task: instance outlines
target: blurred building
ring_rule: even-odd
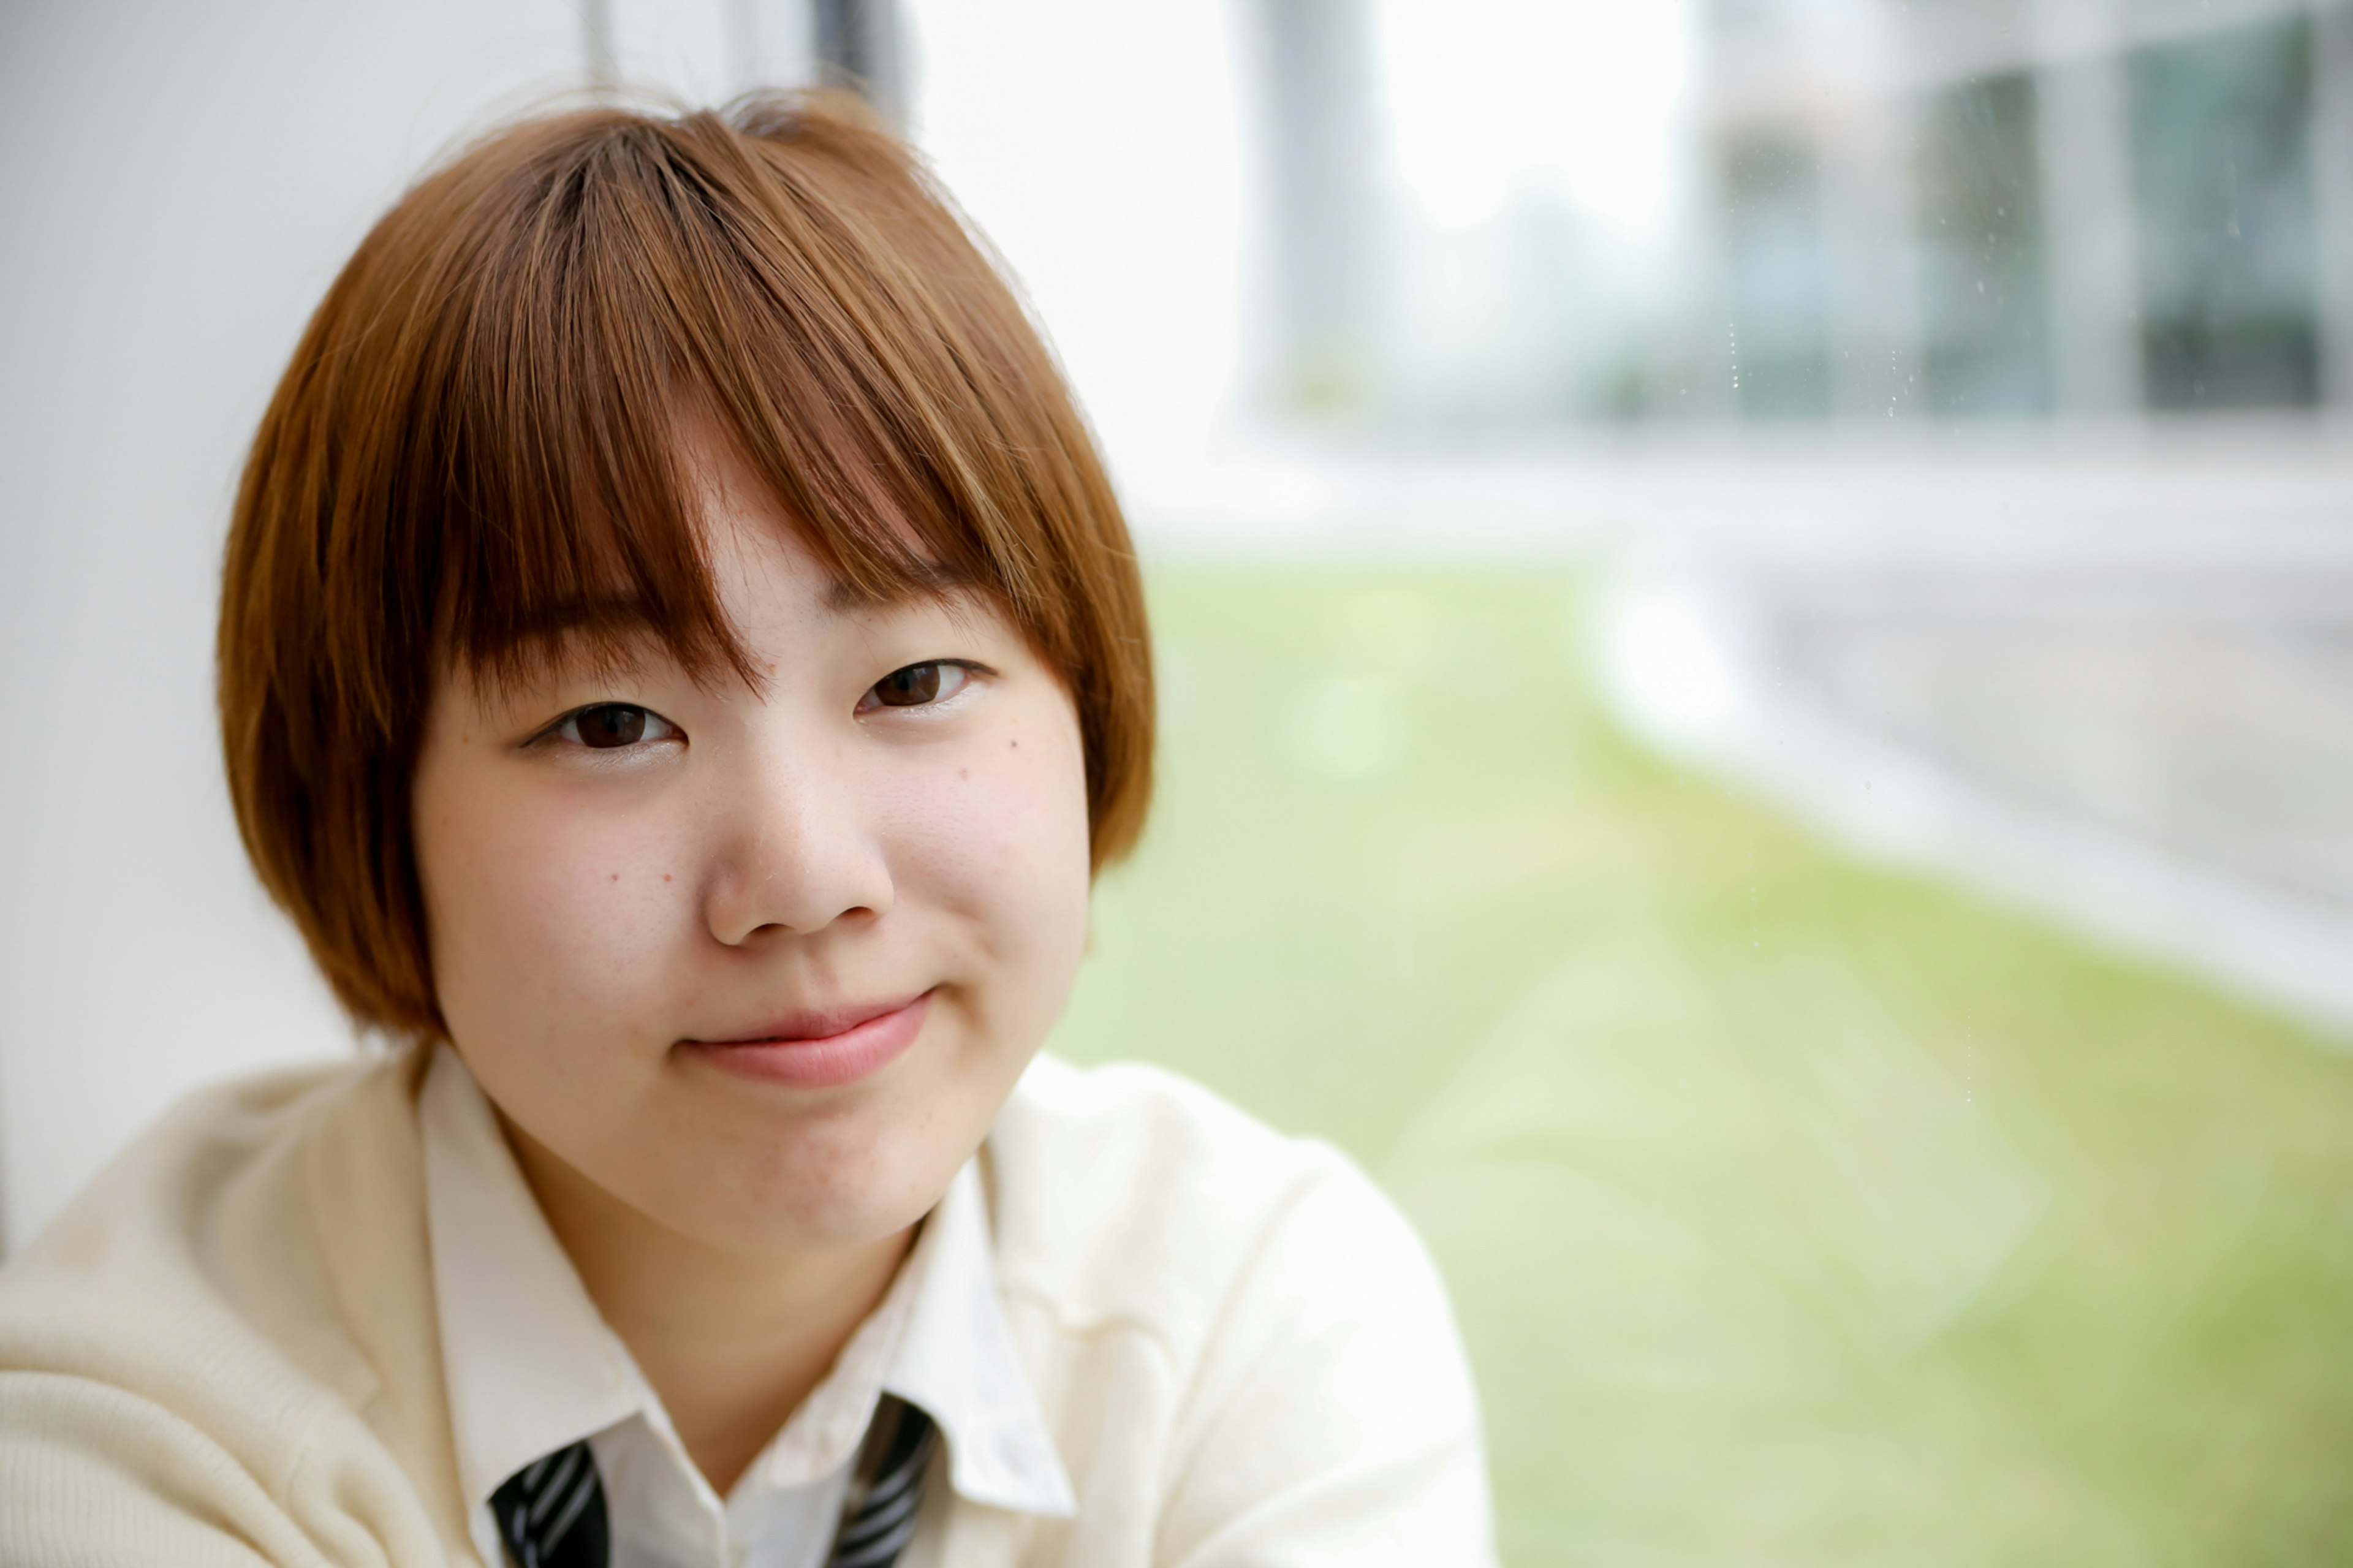
[[[1299,410],[1329,413],[1316,364],[1360,363],[1358,410],[1377,425],[1454,435],[1676,419],[1908,421],[2342,408],[2353,404],[2353,5],[2347,0],[1693,0],[1650,12],[1683,17],[1679,78],[1654,70],[1618,7],[1482,0],[1464,24],[1495,62],[1553,54],[1561,76],[1466,76],[1451,100],[1415,104],[1395,36],[1373,88],[1368,19],[1398,35],[1412,8],[1372,0],[1262,0],[1274,237],[1289,354],[1271,384]],[[1638,234],[1611,222],[1559,174],[1566,153],[1498,132],[1478,154],[1509,174],[1509,198],[1473,222],[1433,220],[1449,185],[1473,178],[1470,154],[1436,175],[1397,168],[1391,132],[1419,116],[1459,132],[1478,122],[1482,94],[1590,96],[1622,58],[1661,103],[1624,98],[1618,124],[1583,123],[1577,135],[1630,162],[1665,158],[1660,216]],[[1354,248],[1364,259],[1340,288],[1332,258]]]
[[[2339,406],[2353,401],[2353,6],[2327,0],[1715,0],[1707,6],[1703,134],[1738,409],[1746,416],[1994,416]]]
[[[1310,411],[1349,409],[1363,403],[1375,375],[1381,311],[1379,278],[1385,235],[1378,169],[1381,138],[1370,12],[1361,0],[1262,0],[1257,41],[1264,93],[1264,156],[1273,276],[1271,280],[1277,397],[1292,407]]]

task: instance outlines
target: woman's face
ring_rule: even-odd
[[[920,1218],[973,1149],[1063,1005],[1085,942],[1090,865],[1082,752],[1071,698],[992,605],[973,598],[863,605],[848,598],[739,468],[714,455],[705,463],[704,522],[721,598],[765,682],[696,684],[649,638],[635,668],[618,676],[557,665],[512,691],[447,678],[434,694],[415,779],[415,837],[439,1002],[453,1042],[505,1121],[535,1182],[585,1182],[671,1231],[735,1252],[830,1247],[880,1241]]]

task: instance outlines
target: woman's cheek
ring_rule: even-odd
[[[1088,843],[1083,771],[1074,734],[1060,736],[1051,723],[1032,722],[996,728],[934,768],[910,770],[901,777],[892,800],[893,878],[902,903],[929,905],[972,926],[984,951],[1009,957],[1032,947],[1050,953],[1082,943],[1088,881]]]
[[[985,820],[986,863],[980,869],[974,897],[989,900],[996,910],[998,939],[1008,944],[1038,949],[1042,963],[1074,968],[1084,941],[1091,876],[1087,805],[1083,764],[1074,721],[1059,701],[1055,707],[1009,738],[997,768],[991,770],[978,813]]]
[[[463,872],[447,904],[450,965],[445,966],[444,988],[469,992],[460,1009],[518,1046],[532,1036],[560,1035],[575,1049],[606,1032],[627,1034],[655,998],[665,973],[660,936],[677,927],[676,908],[683,895],[664,836],[606,813],[567,811],[564,800],[541,798],[484,816],[452,848]]]

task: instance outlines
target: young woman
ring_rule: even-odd
[[[0,1563],[724,1565],[1478,1563],[1490,1557],[1476,1409],[1441,1289],[1410,1231],[1358,1172],[1325,1147],[1282,1138],[1168,1074],[1038,1058],[1084,950],[1091,876],[1136,838],[1149,786],[1152,684],[1137,570],[1110,488],[1050,360],[1015,301],[905,150],[844,106],[756,98],[723,116],[585,111],[509,128],[422,182],[374,229],[321,305],[258,435],[227,543],[218,659],[227,767],[250,857],[353,1016],[395,1048],[199,1096],[147,1135],[0,1276]]]

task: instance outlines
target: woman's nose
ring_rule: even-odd
[[[876,918],[889,911],[895,896],[871,793],[854,780],[811,767],[766,770],[731,794],[717,875],[707,884],[706,921],[712,935],[731,947],[755,941],[764,934],[813,934],[846,919]]]

